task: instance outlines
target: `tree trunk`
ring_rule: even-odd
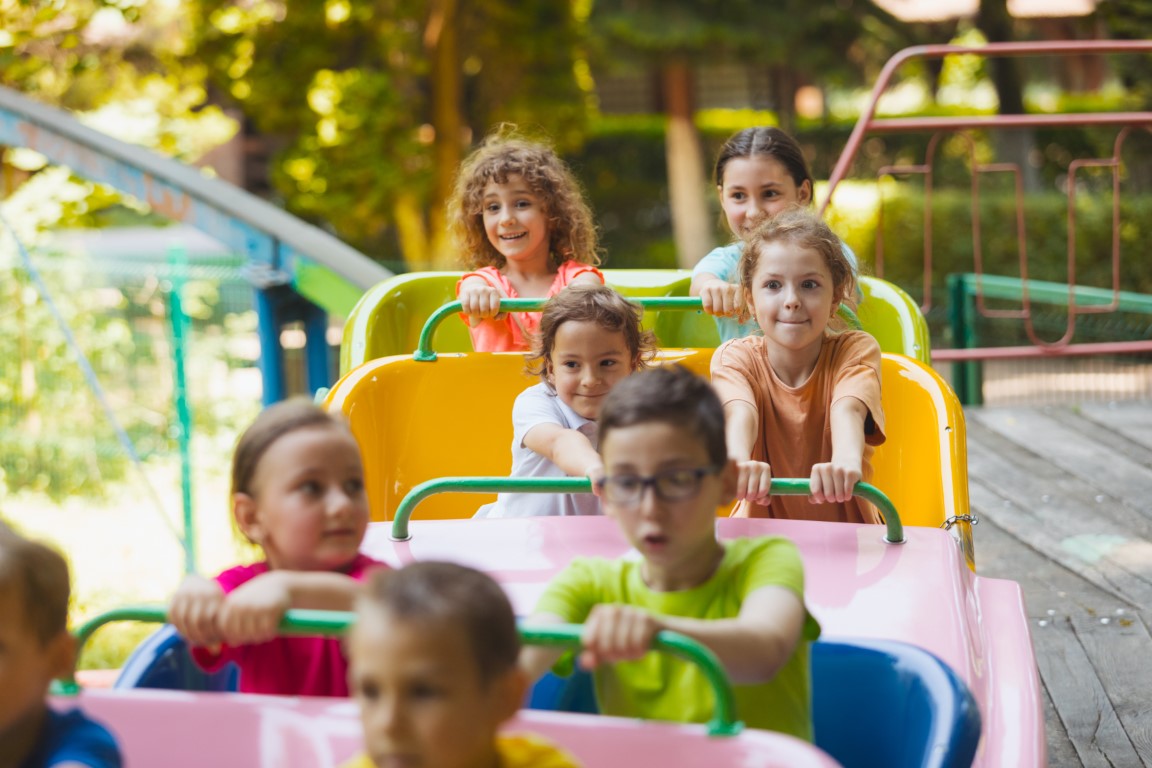
[[[666,158],[671,215],[678,263],[681,267],[690,268],[714,246],[714,228],[710,219],[707,195],[708,182],[704,174],[704,161],[699,137],[695,128],[692,92],[692,72],[688,62],[681,60],[669,60],[661,66],[662,95],[667,119],[666,140]]]
[[[1014,163],[1020,168],[1025,191],[1037,191],[1040,186],[1039,172],[1030,159],[1035,142],[1032,129],[1002,129],[993,133],[993,142],[999,161]],[[1018,58],[1005,57],[988,59],[990,70],[999,101],[999,114],[1023,114],[1025,110],[1023,98],[1023,82]],[[979,27],[989,42],[1008,42],[1013,40],[1012,20],[1007,8],[1007,0],[980,0],[977,22]]]
[[[427,244],[433,267],[437,269],[456,269],[460,267],[458,254],[453,251],[448,237],[445,204],[452,192],[453,180],[462,158],[462,125],[461,114],[462,86],[458,47],[457,0],[436,0],[432,7],[425,37],[425,43],[431,65],[434,176],[429,207]]]

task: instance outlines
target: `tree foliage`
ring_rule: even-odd
[[[442,266],[453,262],[437,239],[443,229],[442,208],[458,160],[469,143],[498,121],[514,121],[544,131],[569,147],[582,142],[591,86],[581,54],[581,23],[571,2],[492,0],[477,2],[397,0],[303,0],[241,3],[228,0],[196,0],[187,4],[194,33],[194,55],[205,63],[221,96],[238,105],[261,133],[281,137],[283,147],[271,176],[288,210],[331,226],[342,238],[369,250],[382,251],[398,227],[405,258],[416,265],[429,259],[429,248]]]

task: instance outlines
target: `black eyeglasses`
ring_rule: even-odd
[[[659,499],[668,502],[685,500],[694,496],[699,492],[702,479],[719,471],[718,467],[671,469],[647,477],[626,474],[607,476],[599,480],[597,484],[604,499],[611,503],[626,506],[638,504],[642,499],[646,488],[651,487]]]

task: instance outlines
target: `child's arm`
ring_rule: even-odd
[[[742,317],[745,312],[743,293],[741,286],[727,281],[714,274],[706,272],[702,272],[693,275],[690,287],[690,296],[699,296],[702,300],[702,307],[705,312],[712,315],[728,317]]]
[[[650,649],[656,634],[662,630],[670,630],[684,634],[700,642],[716,654],[734,683],[744,685],[761,683],[771,679],[792,656],[800,639],[806,614],[802,601],[793,591],[785,587],[772,585],[758,588],[745,597],[739,616],[732,619],[705,620],[654,614],[636,607],[618,604],[602,604],[595,606],[584,625],[581,665],[590,669],[602,664],[640,658]]]
[[[726,438],[729,458],[737,462],[738,476],[736,495],[737,500],[750,500],[755,503],[766,503],[770,497],[770,486],[772,477],[770,465],[765,462],[751,460],[752,449],[758,434],[759,426],[759,415],[754,406],[744,401],[733,401],[724,405]]]
[[[818,503],[842,503],[851,500],[856,483],[862,479],[862,468],[865,443],[864,425],[868,415],[868,408],[860,399],[848,396],[835,401],[830,410],[830,421],[832,436],[832,461],[813,465],[810,478],[812,499]]]
[[[190,645],[212,648],[218,648],[223,641],[218,626],[219,612],[226,596],[222,588],[216,581],[195,575],[188,575],[183,581],[171,599],[168,612],[168,619],[180,635],[185,638]]]
[[[228,594],[219,613],[218,626],[221,637],[232,646],[265,642],[278,636],[279,623],[288,609],[295,608],[348,611],[352,609],[359,583],[351,577],[340,573],[325,571],[299,571],[275,570],[257,576]]]
[[[526,433],[523,442],[524,446],[547,459],[564,471],[567,475],[576,477],[587,476],[595,482],[603,473],[603,462],[587,436],[577,430],[566,428],[554,423],[543,423],[535,425]]]
[[[462,305],[461,312],[468,316],[470,326],[477,326],[481,320],[497,317],[500,313],[499,307],[501,296],[500,292],[486,282],[483,278],[476,276],[471,276],[464,279],[460,285],[457,296]]]
[[[531,685],[551,669],[560,659],[564,655],[565,651],[543,646],[533,645],[523,645],[519,657],[519,665]],[[530,616],[524,623],[529,626],[537,626],[564,623],[564,619],[554,614],[538,613]]]

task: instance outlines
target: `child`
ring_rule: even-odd
[[[737,497],[745,501],[733,514],[744,516],[856,522],[881,522],[875,508],[851,495],[857,481],[871,479],[871,454],[885,439],[880,385],[880,349],[874,338],[861,330],[833,334],[827,330],[840,302],[853,291],[852,269],[834,233],[812,214],[797,210],[763,222],[747,235],[740,267],[744,297],[764,335],[733,340],[716,349],[711,365],[712,381],[725,407],[729,453],[740,465]],[[811,477],[811,498],[779,497],[769,504],[768,489],[772,477]]]
[[[679,367],[647,370],[621,383],[610,395],[600,416],[601,448],[606,474],[598,483],[606,512],[613,517],[640,557],[577,559],[554,579],[540,600],[531,622],[584,622],[582,666],[594,669],[597,700],[606,714],[706,723],[715,705],[702,674],[690,664],[661,654],[647,654],[656,632],[673,629],[699,641],[716,653],[735,685],[736,708],[748,726],[781,731],[812,740],[808,644],[819,635],[819,627],[804,607],[802,563],[795,545],[781,537],[740,538],[721,544],[715,534],[715,511],[733,498],[738,470],[726,454],[722,406],[706,381]],[[553,665],[557,653],[528,647],[521,655],[522,665],[533,680]]]
[[[471,271],[457,283],[457,293],[476,351],[527,351],[529,337],[535,333],[541,320],[538,312],[499,313],[500,298],[552,297],[571,284],[603,284],[603,276],[595,266],[599,263],[596,229],[575,177],[550,148],[536,143],[498,135],[491,138],[463,163],[449,207],[451,226]]]
[[[603,463],[596,451],[596,420],[605,395],[621,380],[640,368],[651,355],[655,345],[653,334],[640,328],[641,310],[609,287],[596,285],[574,286],[551,299],[544,310],[529,362],[529,372],[540,375],[543,381],[517,396],[512,415],[514,428],[511,477],[531,477],[598,476]],[[480,508],[476,517],[510,517],[600,514],[599,499],[589,494],[508,494],[501,494],[496,503]]]
[[[231,661],[240,667],[240,691],[289,695],[346,696],[346,664],[338,639],[278,636],[278,624],[288,608],[350,610],[357,584],[369,569],[383,565],[358,552],[369,518],[359,446],[344,422],[305,400],[290,400],[272,406],[263,411],[239,439],[232,464],[232,501],[235,520],[241,532],[264,551],[264,562],[230,568],[211,580],[196,576],[187,577],[172,599],[168,619],[192,646],[193,659],[207,671],[216,671]]]
[[[0,765],[21,768],[49,768],[53,766],[88,766],[92,768],[118,768],[123,763],[114,740],[107,730],[76,709],[60,713],[48,706],[46,699],[52,679],[70,676],[74,665],[75,643],[66,626],[70,592],[68,566],[59,554],[43,545],[23,538],[0,521]]]
[[[789,134],[775,127],[754,127],[735,133],[722,147],[715,168],[715,178],[722,208],[727,222],[738,242],[715,249],[698,262],[693,271],[690,294],[701,297],[704,311],[714,315],[722,342],[752,334],[759,330],[744,303],[737,269],[743,244],[739,241],[760,219],[773,217],[791,208],[811,205],[813,201],[813,180],[800,146]],[[840,244],[855,274],[857,268],[856,256],[846,244]]]
[[[436,562],[416,562],[398,571],[374,573],[356,602],[358,620],[351,633],[349,685],[360,705],[367,753],[353,760],[344,768],[368,768],[372,766],[417,765],[429,768],[575,768],[576,763],[557,748],[535,737],[497,734],[498,727],[518,712],[527,684],[517,665],[520,643],[513,610],[502,589],[489,577],[466,566]]]

